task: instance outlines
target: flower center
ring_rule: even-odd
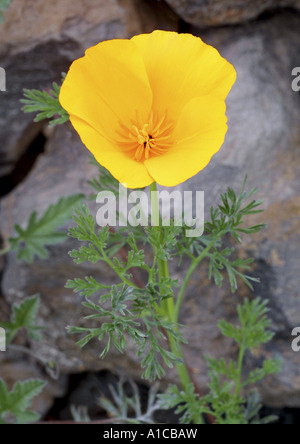
[[[146,159],[150,157],[150,151],[154,149],[155,149],[156,143],[156,142],[152,135],[149,134],[149,124],[144,124],[143,128],[140,130],[134,125],[133,124],[133,129],[136,134],[138,143],[139,144],[138,151],[141,151],[141,153],[144,151]],[[139,160],[141,159],[136,159]]]
[[[137,161],[143,161],[148,159],[151,157],[160,155],[168,149],[172,144],[172,131],[174,127],[173,123],[168,122],[167,118],[167,114],[166,112],[160,120],[152,111],[149,118],[149,123],[141,123],[141,119],[137,111],[136,119],[129,128],[120,122],[121,129],[118,132],[118,136],[121,136],[121,140],[117,142],[122,145],[124,151],[128,152],[129,155]]]

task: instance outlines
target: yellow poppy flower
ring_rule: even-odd
[[[205,167],[223,144],[227,128],[227,124],[225,100],[236,78],[236,73],[232,65],[222,58],[216,49],[204,43],[201,39],[188,34],[178,34],[174,32],[154,31],[153,33],[136,36],[129,40],[114,40],[102,42],[86,51],[85,56],[75,61],[72,65],[61,88],[60,97],[61,105],[69,112],[71,122],[86,146],[93,154],[98,162],[107,169],[119,182],[124,183],[130,188],[144,187],[154,182],[164,186],[174,186],[192,177]]]

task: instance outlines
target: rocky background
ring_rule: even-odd
[[[228,99],[229,131],[224,146],[208,167],[183,187],[206,191],[206,209],[216,201],[227,185],[239,188],[245,175],[249,174],[249,186],[256,186],[265,200],[265,213],[255,220],[267,223],[268,229],[258,236],[247,239],[240,250],[241,255],[253,255],[256,259],[253,271],[263,283],[255,288],[255,295],[270,300],[272,326],[276,334],[273,342],[246,360],[249,368],[276,353],[284,360],[282,374],[267,379],[260,388],[264,404],[275,407],[300,407],[300,355],[291,351],[291,330],[300,325],[299,267],[300,165],[300,93],[292,92],[292,69],[300,64],[300,0],[177,0],[14,0],[5,14],[5,23],[0,25],[0,65],[7,71],[7,92],[0,92],[0,235],[4,241],[11,235],[14,223],[25,223],[32,210],[42,211],[61,196],[87,190],[87,179],[93,175],[95,169],[89,165],[89,154],[69,124],[49,131],[47,123],[33,124],[31,115],[24,115],[19,107],[23,88],[47,88],[88,47],[102,40],[114,38],[129,38],[135,34],[161,29],[193,33],[218,49],[237,69],[238,79]],[[11,304],[39,292],[42,302],[38,323],[46,327],[42,344],[28,344],[39,357],[39,362],[28,356],[9,353],[1,356],[1,376],[9,383],[37,376],[48,379],[49,383],[35,405],[43,415],[50,409],[55,398],[64,396],[68,389],[70,375],[107,369],[139,380],[140,372],[132,349],[126,357],[112,352],[105,361],[97,359],[99,351],[97,341],[81,352],[64,329],[67,324],[77,324],[82,315],[81,300],[63,286],[68,278],[93,274],[109,283],[114,281],[108,269],[74,265],[66,253],[75,245],[70,240],[63,245],[51,248],[50,258],[45,261],[38,260],[31,265],[17,262],[13,252],[0,260],[1,288],[0,320],[6,320]],[[189,326],[185,354],[197,382],[205,391],[207,370],[202,357],[204,353],[227,357],[235,354],[231,341],[222,339],[215,326],[219,318],[235,321],[236,306],[250,292],[243,287],[233,296],[228,286],[218,290],[208,280],[205,267],[193,276],[184,308],[181,321]],[[51,360],[55,362],[58,374],[56,380],[47,375],[44,365]],[[173,269],[180,280],[184,277],[184,268]]]

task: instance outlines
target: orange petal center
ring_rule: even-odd
[[[167,114],[166,112],[160,119],[156,113],[151,112],[147,123],[143,123],[138,112],[136,112],[136,119],[131,121],[131,125],[126,126],[121,122],[119,122],[120,128],[117,132],[118,136],[117,143],[122,147],[123,151],[127,152],[129,156],[139,162],[147,160],[151,157],[160,155],[166,151],[173,144],[173,138],[172,138],[174,126],[173,122],[168,121]]]

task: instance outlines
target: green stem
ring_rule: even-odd
[[[238,360],[237,375],[236,385],[235,390],[235,400],[238,401],[240,397],[240,393],[242,388],[243,388],[242,379],[243,367],[245,354],[247,349],[248,337],[250,333],[251,328],[249,324],[247,324],[244,331],[242,340],[240,344],[240,348]]]
[[[178,296],[174,312],[173,322],[178,323],[179,318],[180,310],[183,300],[187,286],[192,275],[200,263],[206,256],[210,250],[215,244],[218,240],[220,238],[223,236],[223,232],[222,232],[207,246],[197,258],[194,258],[189,268],[179,293]]]
[[[246,350],[246,346],[245,344],[247,339],[248,333],[246,329],[246,333],[242,343],[241,344],[239,354],[237,372],[238,376],[237,377],[235,392],[235,400],[238,401],[242,387],[242,375],[244,359]]]
[[[168,331],[168,338],[170,346],[172,353],[180,359],[180,363],[176,363],[176,367],[181,384],[183,389],[186,390],[188,385],[192,382],[186,365],[184,361],[183,353],[180,345]],[[160,238],[162,242],[163,238],[163,228],[161,222],[157,192],[157,186],[154,182],[150,187],[151,199],[151,203],[152,217],[154,221],[159,222],[159,226],[155,228],[160,232]],[[162,314],[169,322],[173,322],[175,309],[174,296],[172,296],[162,301],[161,309]],[[169,273],[168,262],[162,259],[157,258],[158,270],[159,276],[159,280],[161,280],[169,277]],[[195,419],[195,424],[198,420],[199,423],[199,418]],[[178,329],[178,326],[173,327]],[[203,423],[203,420],[200,421]]]
[[[160,241],[163,242],[163,229],[161,221],[158,198],[157,193],[157,185],[154,181],[154,183],[150,185],[151,201],[152,220],[159,225],[154,228],[160,233]],[[162,259],[157,258],[159,277],[161,279],[170,277],[169,276],[168,263]],[[166,298],[166,300],[162,301],[162,305],[163,315],[168,318],[170,312],[174,312],[174,297]]]
[[[116,267],[113,262],[106,254],[103,248],[99,248],[100,253],[101,253],[104,260],[115,272],[123,282],[124,283],[128,285],[129,287],[133,287],[137,289],[140,288],[135,285],[135,284],[125,277],[122,274]]]

